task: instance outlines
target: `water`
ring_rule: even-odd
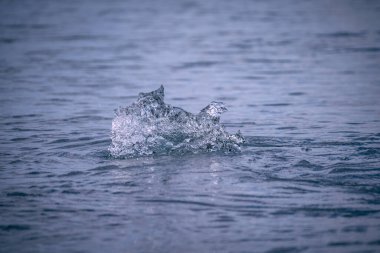
[[[0,7],[0,252],[342,252],[378,252],[380,248],[380,98],[380,28],[378,21],[380,6],[378,1],[339,0],[335,1],[242,1],[85,1],[2,1]],[[240,153],[215,152],[162,155],[124,159],[110,158],[111,128],[115,108],[132,104],[141,92],[148,92],[158,88],[163,83],[165,87],[165,102],[195,114],[212,101],[224,102],[228,110],[220,120],[229,133],[241,132],[245,139]]]

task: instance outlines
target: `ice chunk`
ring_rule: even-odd
[[[198,114],[192,114],[180,108],[165,104],[164,99],[164,87],[162,86],[158,89],[148,93],[140,93],[136,102],[131,105],[124,108],[122,107],[116,110],[116,116],[112,123],[112,131],[111,135],[112,143],[109,149],[112,156],[118,158],[144,156],[149,155],[172,154],[193,153],[217,151],[230,152],[236,152],[240,150],[240,145],[245,141],[240,132],[230,135],[219,122],[220,115],[227,110],[223,103],[219,102],[213,102],[207,106]]]

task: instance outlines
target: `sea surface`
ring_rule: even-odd
[[[0,252],[272,252],[380,252],[380,2],[362,0],[309,1],[291,0],[246,1],[188,0],[89,1],[0,0]],[[127,106],[136,100],[139,93],[158,89],[162,83],[165,87],[165,102],[195,114],[212,101],[224,102],[229,111],[221,116],[221,122],[231,134],[240,130],[246,141],[238,153],[215,152],[194,154],[149,156],[124,159],[113,158],[109,150],[114,109]]]

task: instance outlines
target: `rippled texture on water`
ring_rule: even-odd
[[[380,252],[380,74],[380,5],[378,1],[335,0],[301,1],[297,0],[237,1],[196,0],[182,1],[166,0],[90,1],[0,0],[0,252],[338,252]],[[114,108],[131,104],[138,99],[137,94],[153,90],[161,83],[165,85],[165,103],[184,109],[195,114],[211,101],[222,101],[228,109],[220,120],[228,133],[235,133],[240,129],[245,139],[240,153],[208,153],[152,156],[126,159],[110,158],[111,132]]]

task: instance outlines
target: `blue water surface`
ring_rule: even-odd
[[[126,1],[46,1],[0,0],[0,252],[380,252],[380,1],[335,0],[308,1],[292,0],[245,1],[190,0]],[[165,85],[165,102],[196,114],[211,101],[223,101],[229,110],[220,120],[230,133],[241,131],[246,141],[239,154],[218,152],[195,154],[150,156],[125,159],[112,158],[108,150],[111,143],[111,122],[114,117],[113,109],[134,103],[139,93],[157,89],[161,84]]]

